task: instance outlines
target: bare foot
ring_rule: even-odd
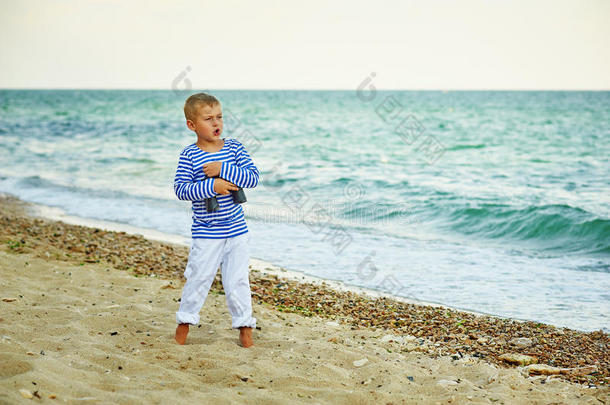
[[[252,329],[251,327],[240,327],[240,341],[243,347],[246,348],[253,346]]]
[[[179,324],[176,329],[175,335],[175,339],[178,344],[183,345],[184,345],[189,331],[189,324],[187,323],[185,324]]]

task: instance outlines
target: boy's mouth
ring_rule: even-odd
[[[220,129],[215,129],[214,132],[215,135],[218,135],[220,133]]]

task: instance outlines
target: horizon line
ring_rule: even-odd
[[[335,89],[321,88],[317,89],[305,88],[229,88],[203,89],[185,89],[151,88],[109,88],[83,87],[81,88],[75,87],[1,87],[0,91],[9,90],[34,91],[61,90],[107,91],[170,91],[182,93],[201,91],[299,91],[357,91],[357,88],[339,88]],[[539,89],[519,88],[515,89],[493,88],[430,88],[376,88],[377,91],[429,91],[448,92],[452,91],[456,92],[463,91],[525,91],[570,92],[584,91],[593,92],[605,92],[610,91],[610,88],[604,89],[592,89],[588,88],[580,89]]]

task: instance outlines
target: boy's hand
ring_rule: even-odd
[[[220,175],[221,168],[222,162],[218,161],[214,161],[216,162],[211,162],[203,165],[203,170],[204,174],[208,177],[216,177]]]
[[[213,184],[214,192],[224,195],[229,194],[231,190],[235,191],[239,189],[236,185],[221,178],[215,178]]]

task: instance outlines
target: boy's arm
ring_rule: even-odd
[[[219,176],[220,177],[242,188],[253,188],[257,186],[259,179],[259,170],[254,164],[250,156],[242,144],[237,141],[236,160],[236,164],[229,162],[222,162],[221,168]]]
[[[192,162],[189,156],[183,152],[180,155],[174,182],[174,191],[176,195],[180,200],[194,201],[198,201],[217,195],[214,191],[214,178],[207,178],[202,181],[194,181],[194,174]]]

